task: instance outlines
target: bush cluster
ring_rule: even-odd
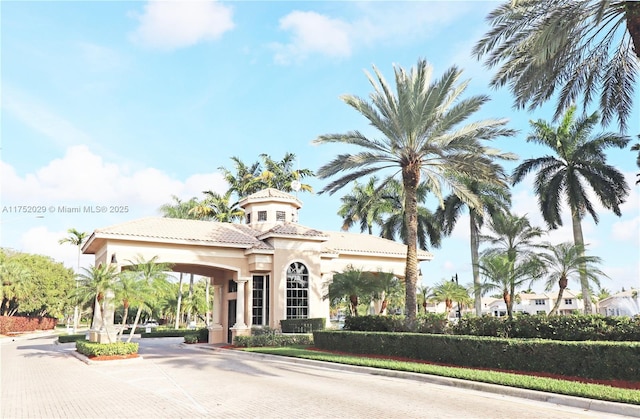
[[[77,351],[87,356],[104,356],[121,355],[138,354],[138,343],[128,342],[98,343],[83,340],[79,340],[75,342]]]
[[[276,329],[264,328],[252,328],[252,336],[236,336],[234,340],[235,346],[242,347],[277,347],[303,345],[313,345],[313,336],[310,334],[285,334],[279,333]]]
[[[567,342],[539,339],[524,339],[407,333],[325,331],[316,331],[314,335],[314,345],[321,349],[334,350],[358,354],[373,354],[399,357],[478,368],[487,368],[548,373],[596,379],[612,379],[637,381],[640,374],[640,342]]]
[[[57,319],[48,317],[33,317],[11,316],[0,316],[0,334],[5,335],[12,333],[29,332],[39,330],[54,330],[57,324]]]
[[[350,316],[345,319],[344,330],[360,331],[408,332],[431,333],[439,334],[446,333],[448,329],[448,325],[445,313],[427,313],[419,315],[414,323],[407,322],[403,316]]]
[[[68,335],[61,335],[57,338],[59,343],[63,343],[76,342],[80,340],[85,340],[86,336],[86,334],[72,334]]]
[[[184,337],[184,339],[185,343],[192,344],[198,343],[199,342],[198,335],[196,334],[186,334]]]

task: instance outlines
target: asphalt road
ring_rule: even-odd
[[[1,347],[1,400],[0,417],[5,418],[233,418],[517,418],[600,418],[621,416],[514,397],[417,381],[411,378],[379,376],[357,370],[349,371],[313,365],[306,365],[219,349],[197,347],[182,344],[183,338],[145,339],[140,341],[141,360],[94,363],[88,364],[72,355],[75,344],[55,344],[55,337],[39,337],[21,340],[3,340]]]

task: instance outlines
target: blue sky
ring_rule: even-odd
[[[57,244],[71,226],[85,232],[135,218],[159,214],[158,208],[174,195],[186,200],[206,190],[226,191],[218,167],[231,167],[231,155],[252,163],[263,152],[279,160],[287,151],[297,154],[300,167],[316,170],[343,149],[332,145],[311,145],[318,135],[356,129],[375,136],[365,120],[338,98],[345,93],[366,97],[371,90],[364,73],[375,65],[392,81],[393,64],[409,68],[421,57],[433,64],[435,76],[457,64],[471,82],[465,95],[488,94],[493,98],[474,118],[509,118],[509,126],[520,131],[517,137],[495,141],[493,145],[527,159],[547,152],[524,142],[531,119],[551,119],[550,106],[532,112],[514,111],[508,91],[488,88],[491,73],[469,55],[472,47],[487,29],[484,17],[499,3],[483,1],[364,2],[141,2],[101,2],[3,1],[1,5],[1,166],[2,246],[50,256],[75,268],[75,249]],[[632,188],[621,218],[602,210],[599,225],[586,218],[582,225],[590,252],[603,258],[603,269],[612,279],[603,279],[603,286],[613,291],[640,286],[640,206],[635,179],[635,157],[628,149],[609,152],[609,162],[624,172]],[[467,220],[466,216],[440,249],[432,249],[436,259],[422,265],[423,283],[431,285],[457,273],[464,284],[471,281]],[[302,194],[301,224],[327,230],[338,230],[342,222],[336,213],[347,188],[331,196]],[[544,228],[529,179],[513,189],[513,212],[528,215],[534,224]],[[127,213],[64,214],[49,207],[74,206],[128,206]],[[572,240],[571,223],[565,210],[565,226],[546,237],[553,243]],[[47,209],[43,218],[14,210],[14,206],[41,206]],[[629,125],[629,135],[640,133],[639,99]],[[308,182],[319,192],[327,182],[314,178]],[[92,256],[82,257],[82,265],[92,264]]]

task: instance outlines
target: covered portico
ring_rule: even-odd
[[[297,224],[297,212],[302,203],[294,196],[272,189],[266,189],[250,196],[240,202],[246,214],[246,224],[153,217],[139,219],[95,230],[82,248],[84,254],[95,254],[95,265],[114,263],[121,269],[141,259],[170,264],[175,272],[190,273],[208,278],[213,292],[213,312],[209,332],[209,343],[231,342],[236,335],[249,335],[252,326],[267,326],[279,329],[281,319],[310,318],[329,318],[329,302],[322,297],[335,272],[342,272],[348,265],[372,272],[383,271],[403,277],[405,269],[406,245],[370,235],[341,232],[325,232]],[[418,261],[429,261],[433,256],[427,252],[418,252]]]

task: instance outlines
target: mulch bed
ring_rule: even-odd
[[[102,361],[117,360],[130,359],[137,358],[140,356],[137,354],[129,354],[127,355],[113,355],[107,356],[109,355],[97,356],[90,356],[87,358],[93,361]]]
[[[469,369],[492,371],[516,374],[557,379],[561,380],[604,385],[619,388],[631,389],[636,390],[640,390],[640,381],[610,380],[589,379],[589,378],[566,376],[543,372],[534,372],[485,368],[474,367]],[[344,352],[324,350],[313,347],[308,347],[307,349],[315,351],[335,354],[340,355],[364,357],[368,358],[393,360],[401,362],[410,362],[435,365],[448,367],[461,368],[468,368],[463,366],[419,360],[408,358],[368,354],[356,354]]]

